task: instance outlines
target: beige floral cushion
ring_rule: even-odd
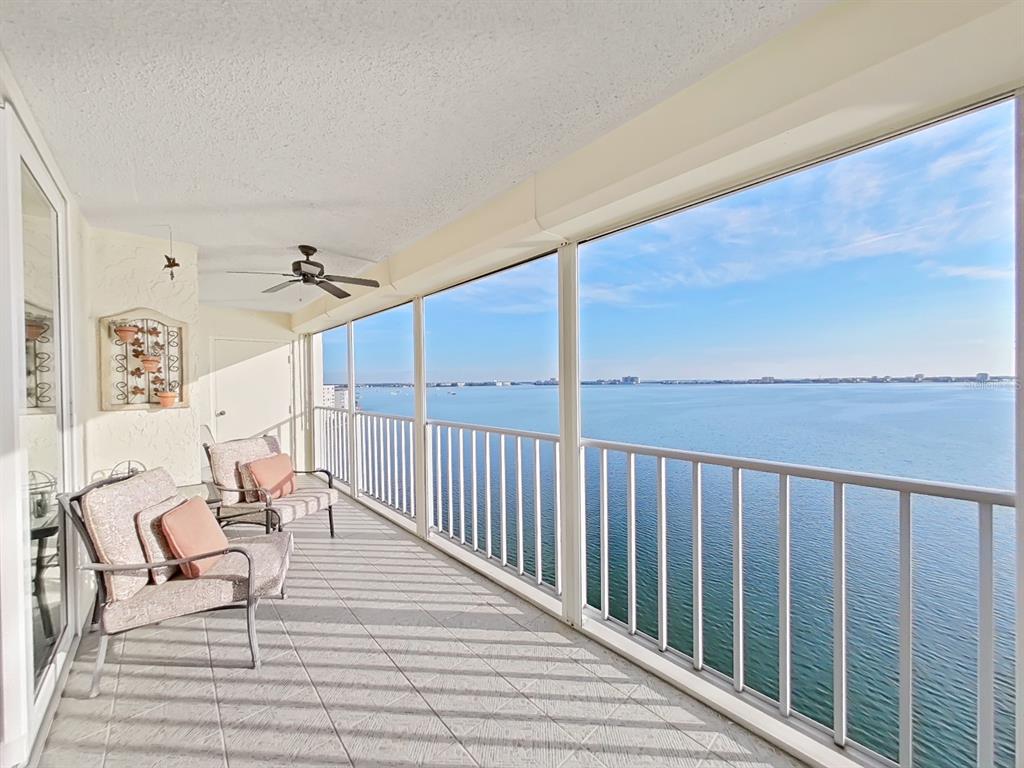
[[[209,453],[211,472],[216,484],[233,488],[257,487],[251,477],[244,477],[241,468],[253,461],[280,453],[279,443],[274,436],[262,436],[262,437],[242,439],[213,444],[209,445]],[[246,501],[258,501],[258,494],[246,494],[252,498],[243,499],[242,494],[232,491],[221,491],[223,506],[229,506]]]
[[[169,547],[161,526],[161,519],[165,513],[185,502],[186,498],[178,493],[139,512],[135,519],[136,527],[145,555],[145,562],[154,563],[174,559],[175,555]],[[179,566],[173,565],[150,569],[152,583],[157,584],[163,583],[180,570]]]
[[[102,563],[123,565],[147,562],[136,525],[136,517],[139,512],[177,494],[173,480],[166,470],[159,468],[138,474],[122,481],[90,490],[82,499],[82,513],[87,530]],[[125,600],[135,594],[149,583],[150,573],[146,568],[136,571],[104,574],[109,601]]]
[[[241,554],[228,553],[211,569],[197,578],[189,579],[180,574],[159,585],[147,585],[130,598],[108,606],[103,613],[102,622],[106,633],[118,632],[171,618],[207,610],[246,599],[248,590],[246,558]],[[229,545],[242,546],[253,557],[255,594],[259,597],[281,595],[292,549],[291,533],[276,532],[268,535],[231,539]]]
[[[295,476],[298,487],[294,492],[286,496],[271,500],[272,520],[273,525],[285,525],[322,510],[340,501],[340,494],[337,490],[328,486],[321,476],[300,473]],[[255,511],[249,514],[231,518],[234,523],[251,523],[265,526],[266,518],[265,506],[261,503],[254,504],[242,503],[235,511],[250,507]]]

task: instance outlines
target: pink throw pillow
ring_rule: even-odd
[[[169,511],[162,516],[160,522],[163,533],[171,552],[178,558],[189,557],[229,547],[228,541],[214,515],[205,502],[199,497],[194,497]],[[223,556],[219,555],[187,563],[180,564],[181,569],[186,578],[196,578],[209,571]]]
[[[284,452],[270,457],[251,462],[246,466],[256,483],[257,487],[263,488],[269,491],[272,498],[280,498],[295,492],[295,479],[293,466],[290,456]]]

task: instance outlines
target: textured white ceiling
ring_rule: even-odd
[[[156,224],[172,224],[176,238],[199,245],[203,301],[291,312],[320,291],[295,287],[266,298],[258,293],[272,278],[224,276],[224,269],[281,270],[295,257],[291,247],[303,241],[323,248],[329,272],[355,273],[482,203],[822,7],[820,0],[685,0],[653,2],[506,2],[501,0],[376,2],[176,0],[4,0],[0,5],[0,44],[86,216],[92,224],[163,236]]]

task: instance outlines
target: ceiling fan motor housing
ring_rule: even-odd
[[[319,263],[306,260],[301,260],[292,262],[292,272],[297,276],[310,276],[317,277],[322,275],[324,271],[323,265]]]

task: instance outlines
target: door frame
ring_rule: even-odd
[[[221,441],[215,428],[217,415],[220,409],[218,402],[218,385],[217,378],[218,370],[215,366],[215,351],[216,343],[220,341],[270,344],[279,343],[281,347],[288,347],[290,384],[289,391],[289,438],[292,451],[295,451],[297,438],[296,423],[297,414],[296,409],[297,401],[296,392],[297,382],[296,371],[297,339],[284,340],[280,339],[216,335],[209,338],[209,366],[210,388],[209,398],[210,408],[210,431],[216,441]]]
[[[24,288],[21,168],[23,163],[57,214],[57,255],[54,280],[54,336],[59,340],[57,352],[59,397],[55,405],[61,465],[58,492],[73,489],[79,473],[76,447],[74,398],[71,386],[75,339],[72,317],[68,198],[46,164],[11,103],[5,102],[0,110],[0,231],[7,235],[0,239],[0,277],[6,285],[6,308],[0,318],[0,359],[14,362],[0,380],[0,480],[7,488],[21,488],[28,465],[18,426],[24,395],[21,373],[24,369]],[[31,553],[24,500],[19,492],[3,506],[5,536],[0,537],[0,743],[0,767],[26,762],[60,685],[70,659],[70,651],[80,637],[78,573],[78,548],[63,528],[62,556],[64,625],[38,683],[34,677],[32,626],[29,616],[29,576],[24,564]]]

